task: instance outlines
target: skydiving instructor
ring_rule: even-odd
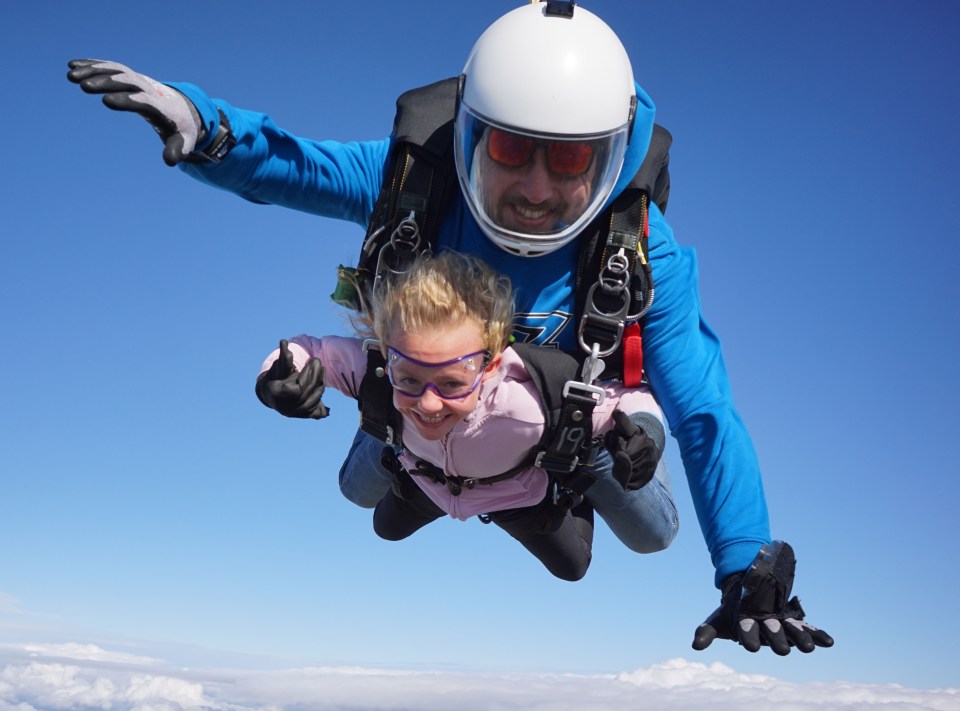
[[[572,2],[551,1],[526,4],[504,15],[484,31],[470,52],[449,108],[453,116],[451,160],[457,176],[439,208],[434,247],[474,254],[511,279],[517,288],[518,339],[578,354],[584,346],[579,304],[590,283],[578,283],[582,247],[600,225],[609,224],[617,197],[625,196],[653,144],[655,104],[635,81],[628,55],[614,32],[594,14]],[[720,606],[695,630],[693,648],[703,650],[717,637],[733,640],[754,653],[766,645],[782,656],[795,647],[806,653],[834,644],[830,635],[808,623],[798,599],[791,596],[796,561],[790,544],[772,540],[759,465],[749,434],[735,408],[718,338],[700,313],[695,250],[678,244],[656,200],[650,199],[640,210],[647,248],[641,256],[654,287],[642,318],[642,371],[676,438],[703,536],[715,567],[714,583],[721,592]],[[371,228],[398,137],[347,143],[300,138],[282,130],[266,114],[237,108],[190,83],[160,83],[117,62],[87,59],[70,61],[68,78],[112,109],[139,113],[163,139],[163,160],[200,181],[258,203],[279,205]],[[651,482],[631,493],[631,516],[604,515],[609,526],[627,546],[642,553],[662,550],[674,539],[677,522],[664,458]],[[374,507],[390,487],[389,475],[379,464],[382,443],[359,431],[339,477],[344,496],[361,506]],[[584,495],[597,508],[624,489],[613,475],[613,456],[601,448],[595,467],[596,481]],[[640,513],[645,526],[626,525]],[[295,407],[285,414],[304,417]]]

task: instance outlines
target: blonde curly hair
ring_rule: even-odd
[[[374,289],[362,313],[354,318],[354,326],[361,335],[376,337],[383,345],[389,345],[389,334],[396,331],[408,332],[429,329],[443,329],[470,319],[480,327],[485,349],[494,357],[505,348],[513,328],[514,312],[513,289],[509,278],[495,272],[478,258],[447,250],[435,255],[425,254],[419,256],[407,271],[394,275]]]

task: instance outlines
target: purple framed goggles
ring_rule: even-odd
[[[485,350],[474,352],[442,363],[427,363],[409,357],[392,347],[387,348],[386,373],[393,388],[402,394],[411,397],[421,397],[429,386],[442,399],[462,399],[470,395],[479,385],[486,367],[490,363],[491,353]]]

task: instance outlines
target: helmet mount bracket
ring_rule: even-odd
[[[547,0],[546,5],[545,14],[549,16],[569,18],[573,17],[574,9],[576,4],[575,0]]]

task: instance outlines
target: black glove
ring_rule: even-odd
[[[661,456],[661,449],[652,438],[625,413],[617,409],[613,413],[615,427],[605,434],[604,441],[605,446],[610,452],[613,459],[613,475],[626,491],[640,489],[648,483],[653,476]]]
[[[826,632],[804,622],[805,614],[797,597],[788,600],[791,593],[796,563],[792,546],[779,540],[763,546],[754,561],[746,571],[729,576],[722,584],[721,604],[696,631],[692,647],[698,651],[707,648],[715,638],[735,640],[750,652],[756,652],[763,646],[769,646],[777,655],[786,655],[794,645],[804,653],[813,652],[817,646],[830,647],[835,642]]]
[[[103,95],[102,101],[110,109],[138,113],[150,123],[164,142],[163,158],[167,165],[174,166],[193,152],[206,133],[196,107],[183,94],[171,88],[116,62],[87,59],[69,61],[67,77],[70,81],[78,84],[87,93]]]
[[[310,358],[300,372],[295,369],[293,356],[286,340],[280,340],[280,355],[270,368],[258,376],[255,390],[258,397],[263,404],[288,417],[322,419],[328,415],[328,408],[320,401],[324,391],[324,369],[319,358]]]

